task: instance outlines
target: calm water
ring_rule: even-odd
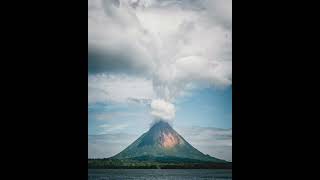
[[[195,180],[199,179],[200,180],[206,180],[210,179],[217,180],[232,180],[232,170],[225,170],[203,169],[98,169],[100,170],[94,169],[88,169],[88,180],[117,180],[119,179],[140,180]]]

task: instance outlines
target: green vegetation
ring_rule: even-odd
[[[140,137],[125,149],[116,155],[111,158],[114,159],[127,159],[142,160],[147,161],[145,160],[155,159],[152,157],[157,157],[157,161],[161,157],[161,161],[166,160],[167,162],[169,156],[170,162],[173,158],[173,157],[179,160],[179,162],[190,159],[194,160],[210,162],[215,163],[226,163],[226,161],[213,157],[204,154],[195,148],[190,144],[180,135],[166,122],[160,121],[152,126],[149,131],[140,136]],[[169,148],[165,148],[162,144],[164,134],[169,135],[178,141],[179,143],[174,146]],[[139,159],[142,157],[144,159]]]
[[[156,169],[158,168],[163,169],[232,169],[232,163],[228,162],[227,161],[206,155],[202,153],[191,145],[171,127],[168,123],[160,121],[151,127],[149,131],[145,133],[125,149],[113,157],[104,159],[88,159],[88,168],[93,169]],[[163,145],[168,136],[176,142],[179,142],[168,148]]]
[[[146,161],[141,160],[125,159],[120,160],[118,159],[112,159],[108,158],[110,159],[88,159],[88,168],[91,169],[232,169],[232,163],[216,163],[208,162],[194,161],[186,159],[182,160],[182,162],[177,162],[181,160],[178,160],[173,159],[171,160],[163,160],[155,159],[151,161],[150,160]]]

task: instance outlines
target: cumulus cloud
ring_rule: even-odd
[[[88,36],[89,72],[92,73],[108,72],[110,71],[132,73],[145,73],[150,69],[152,69],[151,57],[152,55],[148,47],[142,42],[143,32],[136,16],[130,7],[123,2],[104,0],[88,0]]]
[[[144,88],[132,88],[133,83],[124,78],[123,86],[106,76],[100,78],[99,82],[92,83],[94,78],[89,79],[89,102],[108,101],[124,102],[128,100],[136,102],[148,103],[153,99],[160,99],[174,106],[175,99],[184,94],[191,87],[205,87],[209,86],[220,87],[232,85],[232,0],[226,0],[187,0],[183,1],[175,0],[88,0],[88,29],[89,73],[93,76],[103,73],[119,76],[118,74],[126,74],[137,78],[146,77],[150,79],[137,82]],[[168,115],[162,112],[153,110],[152,114],[170,119],[175,115]]]
[[[232,0],[203,0],[204,4],[211,10],[206,12],[208,13],[208,16],[210,18],[216,21],[222,25],[226,28],[231,29],[232,27]]]

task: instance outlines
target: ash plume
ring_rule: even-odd
[[[126,99],[133,99],[137,102],[149,102],[151,110],[150,114],[154,117],[154,121],[163,120],[173,123],[176,111],[175,104],[176,98],[185,95],[187,91],[197,88],[212,87],[223,88],[232,84],[232,27],[231,0],[201,0],[195,1],[187,0],[182,3],[178,0],[88,0],[88,24],[89,62],[89,73],[93,75],[104,73],[140,78],[149,83],[140,83],[146,86],[150,84],[153,92],[145,94],[137,93],[130,95],[130,91],[124,95]],[[135,92],[139,88],[130,86]],[[113,100],[116,96],[109,96],[104,99],[109,97]],[[116,87],[124,87],[118,83]],[[110,84],[109,89],[115,91]],[[145,99],[140,101],[139,98]]]

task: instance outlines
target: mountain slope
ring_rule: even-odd
[[[203,161],[220,163],[227,162],[207,155],[205,155],[192,146],[167,123],[162,121],[160,121],[153,125],[148,132],[145,133],[125,149],[110,159],[122,159],[145,160],[143,161],[151,160],[161,162],[181,161],[182,162],[196,162]]]

